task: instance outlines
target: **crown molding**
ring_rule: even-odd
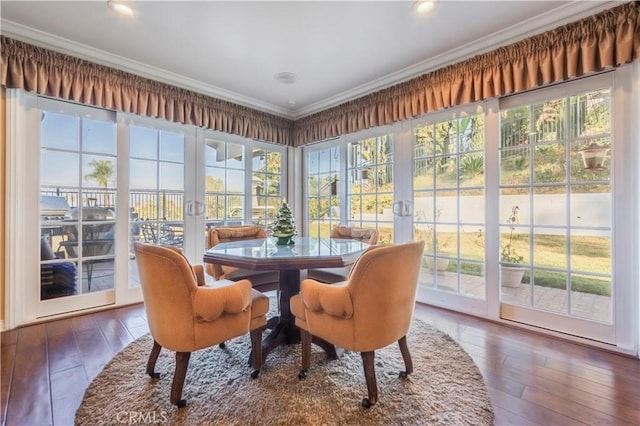
[[[349,101],[389,87],[441,68],[496,49],[571,22],[574,22],[625,2],[615,1],[593,4],[596,2],[575,0],[552,11],[531,18],[521,23],[514,25],[445,53],[392,73],[385,76],[308,106],[299,108],[293,111],[295,120],[333,107]]]
[[[124,71],[243,106],[285,118],[295,120],[392,86],[446,66],[518,41],[522,39],[592,15],[606,9],[626,3],[619,1],[596,2],[575,0],[554,10],[532,18],[460,47],[341,93],[305,107],[294,109],[287,109],[173,73],[97,49],[54,35],[0,18],[1,33],[8,37]]]
[[[10,21],[1,18],[0,23],[1,33],[5,36],[37,46],[82,59],[154,80],[213,97],[222,100],[289,119],[293,118],[291,111],[277,106],[190,78],[116,55],[64,38]]]

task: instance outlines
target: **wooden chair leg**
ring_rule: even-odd
[[[186,404],[186,400],[181,398],[182,396],[182,391],[189,361],[191,353],[189,352],[176,352],[176,365],[171,391],[171,403],[183,408]]]
[[[304,379],[307,375],[310,365],[311,351],[311,347],[312,335],[307,331],[303,329],[300,329],[301,341],[302,362],[300,373],[299,371],[298,377],[300,380]]]
[[[406,336],[403,336],[398,342],[405,366],[405,371],[399,373],[399,378],[406,378],[409,373],[410,375],[413,371],[413,366],[412,361],[406,340]]]
[[[337,360],[338,356],[334,345],[325,340],[320,338],[316,336],[311,335],[311,342],[321,347],[325,351],[327,358],[333,360]]]
[[[253,379],[257,378],[261,369],[263,363],[262,354],[262,327],[260,327],[250,331],[251,343],[251,363],[254,370],[252,371],[251,376]]]
[[[367,385],[368,391],[368,398],[364,398],[362,401],[362,406],[365,408],[369,408],[373,405],[377,403],[378,397],[378,392],[376,379],[375,372],[375,354],[374,350],[369,352],[362,352],[361,355],[363,361],[365,377]]]
[[[151,378],[156,379],[160,377],[160,374],[154,371],[156,362],[161,350],[161,346],[154,340],[153,346],[147,363],[146,372]]]

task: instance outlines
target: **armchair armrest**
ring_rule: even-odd
[[[198,287],[199,286],[204,286],[205,284],[204,269],[202,265],[194,265],[193,264],[192,269],[196,277]]]
[[[324,312],[332,316],[345,319],[351,318],[353,314],[353,303],[346,282],[338,284],[327,284],[321,283],[312,279],[305,279],[301,284],[301,293],[303,302],[306,308],[313,312]]]
[[[223,287],[197,287],[193,295],[193,303],[194,315],[196,319],[209,322],[215,320],[225,313],[230,314],[238,314],[249,310],[252,302],[252,287],[249,280],[242,280]]]

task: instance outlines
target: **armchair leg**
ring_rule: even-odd
[[[316,336],[311,335],[311,342],[321,347],[325,351],[327,358],[333,360],[337,360],[338,356],[334,345],[331,343],[323,339]]]
[[[377,403],[378,397],[378,392],[376,379],[375,372],[375,354],[374,350],[369,352],[362,352],[361,355],[363,361],[365,377],[367,385],[368,391],[368,398],[363,398],[362,403],[363,408],[369,408],[373,405]]]
[[[176,352],[176,365],[171,391],[171,403],[176,405],[181,408],[186,405],[186,399],[181,399],[183,386],[191,353],[189,352]]]
[[[413,371],[413,366],[412,361],[406,340],[406,336],[403,336],[398,342],[405,366],[405,371],[399,373],[399,378],[406,378],[409,373],[410,375]]]
[[[252,371],[251,376],[254,379],[258,377],[263,362],[262,355],[262,327],[259,327],[250,331],[251,343],[251,363],[254,370]]]
[[[312,335],[307,331],[303,329],[300,330],[301,338],[302,365],[298,377],[301,380],[306,378],[310,365],[311,347]]]
[[[151,378],[156,379],[160,377],[160,374],[154,371],[156,362],[161,350],[161,346],[154,340],[153,346],[147,363],[146,372]]]

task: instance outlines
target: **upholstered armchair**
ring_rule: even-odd
[[[332,229],[331,238],[342,239],[354,239],[362,241],[370,245],[375,245],[378,241],[378,232],[376,229],[341,226],[337,226]],[[342,267],[313,269],[308,270],[308,277],[325,283],[335,283],[347,280],[352,269],[352,265]]]
[[[205,287],[203,268],[199,265],[192,267],[180,250],[174,247],[157,246],[135,242],[134,249],[150,332],[154,342],[147,365],[147,372],[153,379],[160,376],[153,370],[162,347],[176,352],[176,364],[170,398],[172,403],[181,407],[187,404],[181,395],[191,352],[216,345],[223,347],[226,340],[251,332],[251,364],[253,368],[252,377],[257,378],[262,365],[261,341],[263,328],[266,324],[266,314],[269,308],[268,297],[252,289],[250,281],[246,280],[235,282],[225,280],[215,287]]]
[[[356,262],[348,281],[338,284],[325,284],[312,279],[303,280],[299,294],[291,298],[291,310],[295,318],[295,323],[301,330],[302,367],[298,377],[305,378],[310,366],[311,341],[313,336],[350,351],[356,351],[361,353],[369,396],[363,399],[362,406],[368,408],[379,400],[375,372],[375,350],[383,348],[397,341],[405,364],[405,371],[400,372],[400,377],[404,378],[414,370],[406,340],[413,316],[418,280],[424,246],[424,240],[395,245],[370,247]]]
[[[279,271],[256,271],[224,265],[206,263],[206,272],[217,280],[226,279],[235,281],[243,279],[247,279],[251,280],[253,287],[260,291],[268,291],[277,289],[279,280]],[[243,225],[239,226],[213,227],[208,231],[208,249],[220,243],[252,239],[258,239],[267,237],[265,230],[261,226],[251,225]]]

